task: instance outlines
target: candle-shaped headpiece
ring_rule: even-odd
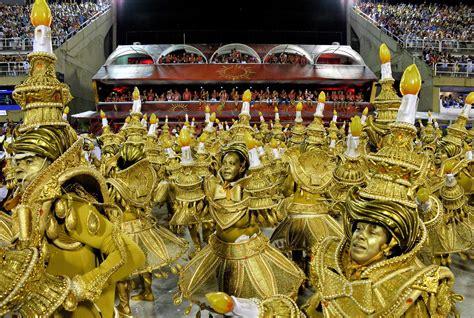
[[[132,92],[133,100],[132,112],[136,113],[140,113],[141,111],[141,104],[140,93],[137,87],[135,87],[133,93]]]
[[[276,122],[280,120],[279,114],[278,107],[275,106],[274,110],[275,114],[275,120]]]
[[[100,112],[100,116],[102,121],[102,125],[103,127],[108,126],[108,120],[107,120],[105,112],[102,109]]]
[[[381,62],[381,79],[383,80],[388,79],[392,79],[391,65],[390,61],[391,57],[390,56],[390,52],[386,44],[382,43],[380,47],[379,54]]]
[[[362,125],[365,125],[367,118],[369,110],[368,107],[365,107],[362,113],[361,121],[360,119]]]
[[[303,121],[302,117],[301,112],[303,108],[303,104],[300,102],[298,102],[295,108],[296,110],[296,115],[295,122],[297,122],[298,123]]]
[[[417,95],[421,87],[421,77],[419,71],[414,63],[406,68],[403,74],[400,85],[400,90],[403,95],[402,101],[398,111],[397,117],[396,121],[410,124],[414,126],[417,107],[418,99]]]
[[[52,16],[46,0],[36,0],[32,6],[32,10],[30,16],[31,23],[35,26],[33,46],[33,52],[44,52],[48,53],[53,54],[52,46],[51,31],[50,27],[52,20]]]
[[[324,108],[326,100],[326,93],[325,95],[324,91],[321,91],[318,96],[318,101],[316,111],[314,115],[315,117],[319,117],[322,118],[323,116]]]
[[[66,106],[63,110],[63,119],[67,121],[67,118],[70,111],[69,106]]]
[[[155,113],[152,113],[149,120],[150,124],[149,131],[148,130],[148,135],[154,135],[156,131],[156,128],[158,120],[157,115],[156,117]]]

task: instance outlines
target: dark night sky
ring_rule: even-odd
[[[160,44],[183,43],[183,33],[186,33],[186,43],[230,43],[234,42],[255,43],[329,44],[334,41],[345,42],[345,17],[344,4],[349,0],[314,0],[260,1],[256,0],[218,1],[211,1],[147,0],[118,0],[118,44],[130,44],[136,41],[146,44]]]

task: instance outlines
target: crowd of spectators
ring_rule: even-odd
[[[452,4],[430,3],[413,4],[411,3],[402,3],[394,4],[367,2],[360,2],[356,7],[379,24],[379,26],[386,29],[403,41],[414,39],[445,40],[470,41],[474,41],[474,23],[473,6],[461,3]]]
[[[27,62],[26,54],[0,54],[0,76],[16,76],[26,74],[28,71],[30,66],[28,60]]]
[[[464,96],[458,95],[459,96],[454,96],[451,94],[447,95],[444,95],[440,98],[442,106],[446,108],[463,108],[464,106],[464,102],[465,98],[462,97]]]
[[[161,64],[191,63],[201,64],[206,62],[204,58],[200,55],[192,53],[188,53],[184,51],[177,51],[160,57],[158,63]],[[212,63],[221,63],[225,64],[230,63],[240,64],[251,63],[258,63],[258,60],[254,57],[250,55],[235,49],[232,49],[230,53],[226,53],[215,56]]]
[[[197,54],[184,52],[178,53],[173,53],[169,54],[160,57],[158,63],[161,64],[165,64],[186,63],[191,63],[200,64],[205,63],[205,62],[204,58],[200,55]]]
[[[17,62],[23,62],[27,60],[27,55],[25,54],[0,54],[0,63]]]
[[[208,90],[204,88],[192,91],[187,88],[183,91],[176,89],[169,89],[166,91],[157,92],[152,89],[143,89],[141,98],[145,101],[204,101],[219,102],[223,103],[228,102],[234,102],[236,105],[241,100],[243,92],[239,92],[238,88],[233,88],[229,91],[221,87],[220,89],[212,89]],[[320,91],[308,89],[271,90],[268,86],[266,89],[252,90],[252,102],[265,103],[269,105],[282,105],[280,104],[293,105],[299,101],[313,102],[317,101]],[[353,88],[342,90],[333,90],[325,92],[327,101],[346,102],[364,102],[364,96],[362,91],[355,92]],[[105,102],[130,102],[132,99],[132,88],[120,92],[116,91],[111,91],[105,99]]]
[[[282,52],[283,53],[271,54],[265,59],[264,63],[271,64],[298,64],[303,65],[308,64],[308,59],[304,56],[297,54],[288,53]]]
[[[449,64],[450,63],[464,63],[466,64],[470,62],[474,59],[474,56],[470,55],[453,55],[448,52],[441,52],[434,50],[423,50],[422,53],[423,60],[429,65],[433,65],[437,63]]]
[[[110,0],[97,0],[96,2],[84,1],[79,3],[75,2],[63,2],[59,1],[49,4],[53,17],[51,28],[52,28],[53,45],[59,45],[66,39],[68,34],[72,34],[78,31],[83,23],[92,18],[93,16],[107,8],[110,4]],[[32,4],[18,5],[13,5],[0,3],[0,50],[21,50],[25,40],[32,40],[34,28],[29,20]]]
[[[215,63],[221,63],[225,64],[230,63],[242,64],[251,63],[258,63],[258,62],[257,58],[251,55],[242,52],[236,49],[232,49],[230,53],[225,53],[214,57],[212,62]]]
[[[436,72],[443,73],[449,73],[454,76],[461,75],[462,72],[470,75],[468,76],[474,76],[474,72],[473,63],[474,56],[470,55],[452,55],[446,52],[440,52],[433,50],[424,50],[422,53],[422,57],[425,62],[430,65],[436,65]]]

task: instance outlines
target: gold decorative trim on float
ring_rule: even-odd
[[[188,110],[188,105],[181,103],[177,103],[179,104],[172,104],[169,110],[172,111],[178,111],[187,112]]]
[[[241,80],[243,79],[248,80],[252,78],[256,73],[250,66],[237,65],[233,65],[227,66],[228,65],[224,66],[219,70],[216,72],[220,75],[219,76],[225,79],[229,79],[233,81],[237,80]]]

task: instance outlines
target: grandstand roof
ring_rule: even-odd
[[[330,85],[339,84],[361,84],[377,80],[375,75],[366,65],[330,65],[326,64],[316,65],[266,64],[167,64],[151,65],[104,65],[92,79],[107,84],[126,84],[130,85],[153,84],[173,84],[228,83],[301,83]]]
[[[349,46],[335,45],[293,45],[289,44],[277,45],[249,45],[234,43],[215,48],[218,46],[201,44],[197,45],[141,45],[119,46],[109,57],[106,62],[92,79],[107,84],[148,84],[223,83],[227,82],[236,83],[248,82],[263,83],[313,83],[329,85],[340,84],[361,84],[377,80],[375,75],[365,64],[361,56]],[[212,61],[214,56],[230,53],[233,48],[253,56],[261,63],[261,57],[269,54],[285,52],[294,53],[305,56],[310,63],[318,60],[320,56],[329,56],[344,57],[351,60],[352,65],[338,64],[312,64],[303,65],[281,64],[182,64],[157,64],[160,57],[178,50],[183,50],[204,56],[205,61]],[[155,64],[128,64],[123,62],[127,56],[133,57],[141,55],[151,58]],[[203,51],[208,53],[207,58]]]

